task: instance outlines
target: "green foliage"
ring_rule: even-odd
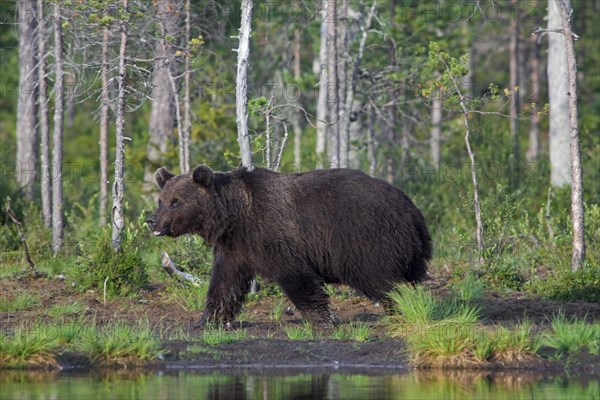
[[[143,361],[151,360],[162,356],[162,352],[160,343],[153,335],[148,325],[140,323],[134,326],[129,326],[122,323],[115,323],[96,329],[98,330],[88,332],[84,335],[81,343],[78,347],[92,362],[102,364],[137,364]]]
[[[54,352],[57,347],[58,342],[48,335],[41,334],[32,329],[32,331],[26,330],[21,327],[17,327],[12,335],[9,335],[4,332],[0,332],[0,367],[9,368],[34,367],[51,368],[58,367]]]
[[[91,244],[80,242],[83,255],[80,263],[75,270],[74,282],[82,290],[92,288],[102,291],[105,280],[107,284],[107,294],[114,296],[122,296],[132,294],[145,286],[148,280],[147,267],[141,256],[141,249],[144,238],[147,234],[147,230],[141,223],[135,224],[131,223],[125,228],[121,245],[122,251],[117,254],[113,249],[111,243],[111,230],[103,229],[100,234]]]
[[[27,310],[40,305],[40,299],[32,294],[25,292],[20,292],[22,293],[17,293],[12,296],[8,296],[4,295],[0,297],[0,312],[13,312]]]
[[[48,315],[54,318],[63,316],[74,315],[80,314],[85,311],[86,307],[78,301],[74,301],[73,303],[67,304],[56,304],[48,309]]]
[[[276,322],[280,322],[282,318],[284,309],[285,307],[285,303],[284,299],[279,299],[274,305],[269,315],[271,319],[272,320]]]
[[[467,273],[464,277],[460,278],[457,282],[451,284],[452,294],[458,299],[462,301],[467,301],[479,299],[483,297],[484,293],[484,286],[481,280],[473,273]]]
[[[202,339],[204,343],[210,346],[213,346],[232,343],[236,341],[243,340],[247,339],[247,332],[243,329],[228,330],[221,328],[210,328],[203,331],[202,335]]]
[[[171,254],[171,256],[178,269],[192,274],[203,279],[209,279],[212,267],[213,255],[212,248],[206,244],[200,236],[194,235],[185,235],[177,240],[177,246]]]
[[[426,331],[434,327],[454,325],[458,325],[466,327],[471,326],[477,322],[481,311],[478,306],[458,301],[452,298],[442,300],[434,298],[430,290],[422,286],[412,287],[405,285],[401,285],[388,294],[395,313],[386,317],[385,323],[393,337],[404,337],[416,331]]]
[[[369,340],[373,332],[373,328],[366,324],[358,322],[351,322],[350,324],[346,324],[338,326],[332,333],[331,337],[336,340],[363,342]]]
[[[292,325],[286,326],[283,328],[286,335],[288,339],[296,341],[301,340],[315,340],[315,334],[312,325],[306,320],[301,326]]]
[[[172,285],[168,287],[168,296],[169,300],[179,305],[186,311],[200,311],[204,309],[206,295],[208,288],[208,283],[199,287]]]
[[[527,285],[528,290],[540,296],[552,299],[566,301],[575,301],[579,300],[597,303],[600,303],[600,264],[595,264],[588,260],[580,270],[573,272],[567,267],[562,267],[555,271],[550,271],[546,277],[534,277]]]
[[[555,351],[556,356],[559,357],[566,355],[573,355],[587,349],[590,354],[598,355],[600,351],[600,323],[596,322],[589,323],[582,319],[574,318],[567,319],[564,315],[560,314],[551,320],[551,330],[544,333],[542,337],[542,344],[551,348]]]

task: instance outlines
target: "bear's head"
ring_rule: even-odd
[[[215,197],[215,175],[211,169],[203,164],[195,168],[191,173],[175,176],[164,167],[159,168],[154,175],[160,190],[158,208],[154,214],[146,220],[155,236],[165,236],[176,237],[186,234],[199,234],[207,239],[213,235],[216,210]]]

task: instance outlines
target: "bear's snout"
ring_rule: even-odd
[[[148,227],[153,228],[156,223],[155,217],[154,216],[149,216],[145,222],[150,226]]]

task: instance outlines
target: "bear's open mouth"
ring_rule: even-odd
[[[160,231],[155,231],[152,233],[156,236],[160,236],[164,235],[164,233]]]

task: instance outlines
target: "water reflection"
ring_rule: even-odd
[[[83,374],[31,371],[0,371],[0,399],[201,399],[222,400],[239,399],[244,400],[297,399],[492,399],[538,398],[543,399],[600,399],[600,387],[597,380],[584,377],[568,378],[564,375],[549,375],[518,372],[499,372],[415,371],[408,373],[371,370],[341,372],[324,370],[310,370],[306,372],[274,370],[233,370],[198,373],[187,371],[174,372],[131,370],[118,371],[110,370]]]

